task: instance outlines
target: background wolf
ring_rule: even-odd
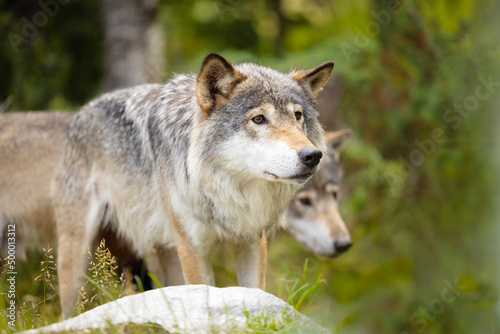
[[[55,228],[53,213],[53,208],[49,194],[49,184],[53,177],[60,155],[67,127],[74,115],[66,113],[53,113],[49,116],[43,113],[9,113],[0,115],[0,233],[4,233],[8,224],[16,224],[16,257],[23,260],[26,256],[25,249],[30,248],[40,249],[54,240]],[[6,245],[0,238],[0,254],[3,259],[6,255]]]
[[[54,193],[58,234],[58,271],[63,315],[68,316],[73,306],[79,284],[78,276],[85,267],[86,249],[102,223],[115,224],[119,235],[123,236],[140,256],[151,246],[177,247],[186,283],[206,283],[214,281],[208,258],[211,249],[217,241],[238,241],[237,277],[239,285],[263,288],[266,250],[265,232],[272,231],[281,225],[284,211],[295,193],[315,172],[325,146],[323,131],[317,119],[318,114],[313,105],[314,98],[328,79],[334,63],[327,62],[311,70],[284,74],[252,64],[231,65],[219,55],[210,54],[204,59],[198,76],[178,76],[165,85],[146,85],[105,94],[84,106],[71,123],[55,184]]]
[[[338,205],[341,192],[341,183],[343,171],[339,161],[340,152],[351,133],[348,129],[332,132],[327,132],[325,137],[327,142],[328,150],[322,159],[321,168],[299,191],[294,197],[286,212],[286,216],[289,232],[298,240],[309,249],[318,254],[328,257],[334,257],[348,250],[352,244],[351,236],[340,214]]]

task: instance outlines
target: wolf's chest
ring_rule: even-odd
[[[223,239],[244,237],[248,239],[260,236],[263,231],[274,231],[283,224],[283,213],[296,190],[292,185],[278,184],[263,180],[256,180],[242,185],[229,182],[223,186],[219,183],[215,191],[212,184],[201,185],[200,190],[196,192],[195,211],[196,218],[205,225],[216,227],[219,235]]]

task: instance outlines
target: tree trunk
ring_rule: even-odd
[[[158,0],[102,0],[102,10],[105,41],[104,51],[105,55],[105,69],[104,90],[108,91],[113,89],[150,82],[159,82],[164,69],[164,41],[162,28],[156,21]]]
[[[275,39],[275,57],[283,57],[284,43],[285,33],[286,19],[283,13],[281,4],[281,0],[270,0],[271,8],[277,16],[278,20],[278,33]]]

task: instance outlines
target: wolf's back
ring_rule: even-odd
[[[100,161],[106,164],[113,164],[128,172],[150,173],[154,157],[161,151],[162,157],[182,152],[176,148],[180,142],[187,140],[188,132],[191,125],[192,111],[186,107],[187,103],[194,95],[194,87],[190,93],[189,87],[194,85],[194,79],[184,76],[179,79],[175,79],[165,85],[152,84],[133,87],[107,93],[93,100],[83,107],[71,124],[68,134],[68,144],[73,152],[82,155],[90,162]]]

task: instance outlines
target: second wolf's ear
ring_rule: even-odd
[[[238,72],[234,67],[221,56],[214,53],[210,53],[203,60],[200,71],[196,79],[196,94],[198,102],[203,112],[208,116],[214,108],[225,104],[229,98],[234,87],[243,80],[243,75]]]
[[[330,152],[334,159],[338,161],[339,160],[340,152],[343,148],[348,140],[352,136],[352,132],[349,128],[336,131],[328,132],[324,135]]]
[[[334,65],[333,61],[327,61],[318,66],[308,70],[298,70],[293,73],[293,78],[300,84],[304,86],[310,90],[314,99],[322,89],[322,88],[327,82],[333,69]]]

